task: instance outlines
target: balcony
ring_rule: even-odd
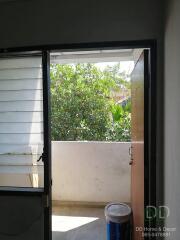
[[[52,190],[53,208],[52,224],[53,234],[53,240],[60,239],[84,239],[91,240],[95,239],[102,240],[106,239],[106,226],[104,214],[104,206],[109,202],[130,202],[130,180],[129,151],[130,143],[116,142],[112,143],[106,142],[68,142],[56,141],[52,143],[52,162],[53,184]]]
[[[52,196],[54,203],[63,202],[101,203],[105,203],[113,201],[130,202],[130,180],[129,151],[130,143],[114,142],[116,143],[100,142],[66,142],[56,141],[52,143],[52,169],[53,181]]]
[[[53,212],[52,220],[53,240],[60,239],[75,239],[84,239],[84,236],[90,240],[96,239],[101,240],[105,239],[106,231],[104,212],[104,206],[110,202],[130,202],[130,172],[129,159],[130,161],[129,151],[130,143],[126,142],[83,142],[52,141],[52,177],[53,181],[52,190]],[[31,155],[1,155],[1,172],[0,177],[1,185],[5,186],[9,185],[29,187],[39,187],[43,186],[43,165],[41,161],[37,163],[37,155],[33,160]]]

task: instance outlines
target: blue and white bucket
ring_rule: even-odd
[[[122,203],[110,203],[112,204],[108,204],[105,208],[105,213],[107,225],[107,240],[129,240],[133,239],[131,237],[132,228],[131,230],[132,215],[132,211],[130,207],[126,204]]]

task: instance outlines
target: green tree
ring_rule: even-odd
[[[51,101],[52,109],[51,107],[52,123],[52,140],[63,140],[67,141],[84,140],[90,141],[92,140],[101,141],[105,140],[114,141],[130,140],[127,136],[129,132],[127,130],[128,126],[125,128],[121,128],[122,122],[123,114],[124,116],[128,115],[125,110],[117,120],[114,119],[113,111],[116,106],[114,100],[110,97],[112,89],[118,89],[118,84],[124,81],[119,77],[117,69],[106,69],[103,71],[99,69],[93,64],[64,65],[56,64],[51,66]],[[115,123],[119,127],[115,130]],[[125,118],[122,124],[126,125]],[[120,128],[123,134],[120,133],[119,128]],[[118,130],[118,135],[114,132]],[[127,135],[123,132],[127,131]]]
[[[130,141],[131,139],[131,113],[130,115],[131,109],[131,104],[129,100],[127,104],[128,105],[123,106],[117,105],[113,105],[111,111],[113,118],[113,120],[111,124],[111,128],[110,126],[107,133],[107,140],[114,141]]]

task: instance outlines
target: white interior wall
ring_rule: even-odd
[[[165,187],[164,192],[164,197],[165,205],[169,206],[170,212],[170,216],[166,220],[166,227],[172,227],[177,228],[176,232],[172,234],[169,238],[167,237],[166,239],[179,239],[180,217],[180,207],[179,209],[180,197],[179,179],[180,169],[180,150],[179,146],[180,138],[180,107],[180,92],[179,94],[180,86],[180,69],[179,65],[180,61],[180,30],[179,26],[180,20],[180,0],[171,0],[173,1],[168,1],[166,17],[165,36],[165,160],[164,183]]]

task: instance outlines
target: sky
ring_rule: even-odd
[[[134,62],[132,61],[121,61],[120,64],[120,68],[121,72],[125,72],[127,75],[131,74],[132,71],[134,67]],[[99,68],[103,70],[105,68],[108,66],[112,66],[118,63],[119,62],[103,62],[101,63],[96,63],[95,65],[99,67]]]

